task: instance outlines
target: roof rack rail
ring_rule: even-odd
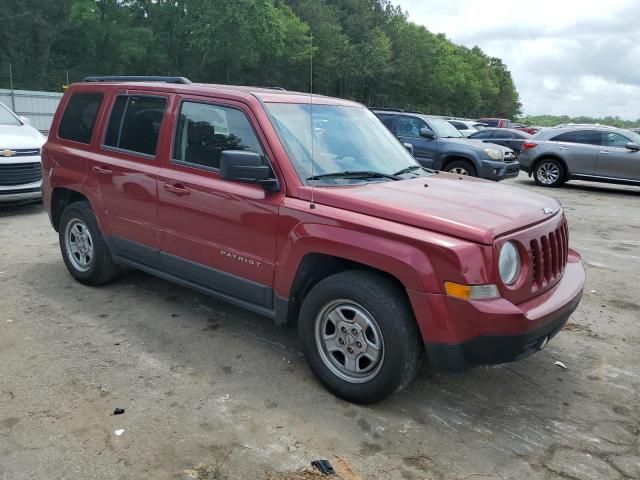
[[[272,90],[282,91],[286,91],[286,89],[282,87],[274,86],[262,86],[258,88],[260,88]]]
[[[184,77],[160,76],[86,76],[83,81],[86,82],[159,82],[179,84],[191,84],[192,82],[188,79]]]
[[[404,108],[399,108],[379,107],[372,106],[368,107],[370,110],[385,111],[399,112],[406,113],[416,114],[427,115],[423,112],[418,111],[403,109]]]

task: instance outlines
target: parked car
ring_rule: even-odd
[[[640,185],[640,135],[628,130],[599,126],[570,126],[545,129],[524,143],[519,158],[522,169],[535,179],[537,184],[548,187],[557,187],[572,179],[635,185]]]
[[[498,128],[488,128],[477,132],[470,136],[469,139],[479,140],[487,143],[491,143],[501,145],[511,149],[516,152],[520,152],[523,143],[532,137],[527,133],[516,129]]]
[[[640,128],[634,128],[630,130],[633,131],[635,133],[636,133],[640,134]]]
[[[458,174],[474,176],[497,181],[517,176],[519,172],[519,166],[515,154],[511,149],[498,145],[488,145],[476,140],[467,139],[453,126],[443,118],[408,112],[374,109],[374,112],[391,132],[403,142],[411,145],[414,156],[419,163],[426,167]]]
[[[511,128],[514,129],[522,131],[531,135],[533,135],[541,130],[539,127],[528,126],[520,124],[514,124],[516,123],[512,124]]]
[[[488,126],[486,124],[480,123],[473,121],[462,120],[456,119],[448,119],[447,121],[457,129],[458,129],[463,136],[468,137],[474,133]]]
[[[5,105],[0,102],[0,202],[14,202],[41,198],[41,167],[40,150],[45,140],[42,134],[30,125],[26,118],[18,116]]]
[[[498,118],[486,117],[488,118],[480,118],[476,121],[486,124],[490,127],[501,128],[512,128],[512,121],[508,119]]]
[[[270,317],[282,325],[296,325],[301,345],[313,373],[333,394],[354,402],[374,403],[407,385],[417,372],[425,352],[433,369],[452,370],[516,360],[539,351],[563,326],[580,301],[586,276],[579,255],[568,247],[568,227],[562,207],[555,200],[503,185],[423,168],[367,108],[349,101],[298,93],[246,87],[193,84],[183,78],[151,78],[137,83],[126,77],[94,77],[68,87],[58,107],[43,154],[44,203],[59,238],[62,257],[71,275],[81,283],[98,286],[116,277],[120,265],[128,265]]]

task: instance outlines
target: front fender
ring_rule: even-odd
[[[428,292],[439,291],[438,281],[429,258],[417,248],[397,241],[372,234],[357,231],[344,227],[314,223],[299,223],[288,233],[286,241],[279,252],[279,267],[276,272],[275,285],[276,294],[288,299],[299,266],[306,254],[324,254],[360,263],[384,272],[398,279],[406,289]]]

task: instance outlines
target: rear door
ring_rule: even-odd
[[[107,240],[114,254],[154,267],[158,265],[159,255],[159,232],[158,228],[156,180],[161,167],[161,153],[160,139],[168,136],[164,130],[168,127],[165,114],[170,101],[169,94],[139,90],[133,91],[120,90],[114,92],[110,100],[110,110],[98,155],[92,156],[88,166],[88,183],[99,192],[103,205],[108,228]]]
[[[180,96],[173,113],[174,123],[172,154],[165,161],[158,180],[160,241],[163,270],[225,296],[263,308],[272,309],[272,287],[275,269],[277,213],[284,192],[267,192],[261,185],[227,181],[220,176],[220,157],[223,150],[245,150],[262,154],[265,162],[273,157],[262,134],[256,127],[257,122],[249,108],[238,102],[191,96]]]
[[[555,151],[566,161],[570,174],[594,175],[601,141],[601,135],[599,131],[595,130],[577,130],[566,132],[551,138],[550,141],[556,142]]]
[[[602,145],[600,149],[595,174],[599,176],[614,178],[634,180],[640,180],[640,153],[626,148],[626,145],[633,140],[617,132],[602,132]]]
[[[428,139],[420,136],[420,129],[425,128],[432,130],[422,119],[416,117],[404,116],[398,116],[397,123],[397,127],[398,131],[397,136],[403,142],[412,144],[414,148],[414,156],[419,163],[425,167],[432,168],[434,163],[435,158],[437,151],[437,139]]]

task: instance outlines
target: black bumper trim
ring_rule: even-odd
[[[479,366],[507,363],[522,359],[540,350],[546,338],[550,340],[562,329],[577,306],[577,301],[575,306],[544,326],[535,330],[521,334],[507,335],[482,335],[459,344],[425,343],[431,369],[435,371],[460,372]]]

